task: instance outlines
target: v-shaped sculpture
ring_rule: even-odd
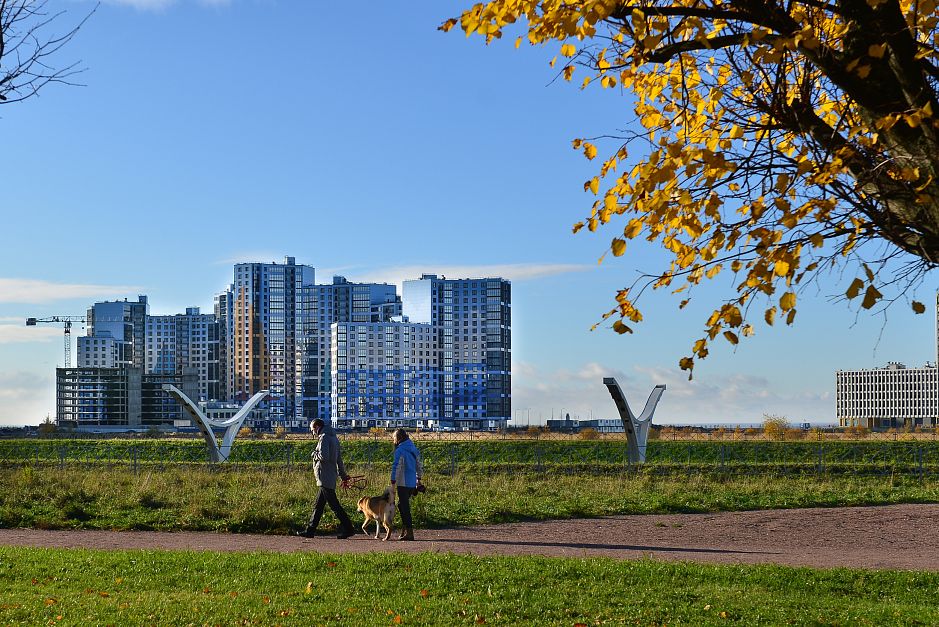
[[[627,452],[630,463],[645,463],[648,436],[653,414],[660,399],[666,388],[664,384],[655,386],[638,418],[633,414],[615,378],[607,377],[602,380],[607,387],[617,408],[627,436],[628,446]]]
[[[232,417],[223,421],[219,421],[208,418],[197,405],[187,395],[172,384],[163,384],[162,389],[177,399],[183,408],[201,432],[205,440],[211,462],[225,462],[229,458],[233,442],[246,418],[252,409],[270,393],[266,390],[257,393]],[[221,444],[220,445],[212,428],[225,429]]]

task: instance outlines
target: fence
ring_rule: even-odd
[[[640,467],[629,463],[625,441],[606,440],[590,442],[568,441],[483,440],[479,441],[419,441],[427,474],[490,473],[613,473],[628,472],[667,473],[789,473],[823,475],[850,474],[900,474],[922,478],[939,476],[939,443],[926,441],[844,442],[650,442],[645,464]],[[105,466],[117,469],[160,469],[208,464],[205,446],[198,441],[64,440],[0,440],[0,467],[35,465],[65,469],[75,466]],[[315,441],[247,441],[236,443],[226,467],[230,469],[248,468],[311,471],[310,457]],[[370,471],[388,467],[392,458],[392,445],[384,440],[349,440],[343,443],[343,458],[349,469]]]

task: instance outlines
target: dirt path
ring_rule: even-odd
[[[601,556],[622,559],[647,558],[734,564],[772,563],[799,566],[892,569],[939,570],[939,505],[907,505],[755,511],[733,513],[626,516],[417,531],[418,542],[380,542],[360,534],[342,542],[331,536],[312,539],[281,536],[179,532],[50,531],[26,529],[0,529],[0,546],[75,547],[102,549],[172,549],[183,550],[359,553],[380,551],[415,552],[429,551],[479,555],[539,555],[568,557]]]

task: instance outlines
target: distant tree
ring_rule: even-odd
[[[54,57],[72,39],[94,10],[77,24],[60,32],[54,30],[64,11],[48,11],[46,0],[0,0],[0,104],[19,102],[37,94],[39,90],[50,83],[74,84],[74,77],[83,70],[78,61],[57,67]]]
[[[50,415],[47,415],[43,421],[39,426],[38,431],[40,435],[50,435],[56,433],[58,430],[56,423],[53,420]]]
[[[768,439],[777,440],[783,440],[790,430],[791,432],[789,421],[784,417],[768,414],[764,414],[763,429],[764,434]],[[799,435],[801,437],[801,431]]]
[[[720,335],[732,344],[754,332],[753,318],[794,323],[798,292],[818,280],[846,281],[845,299],[860,298],[862,309],[890,305],[939,264],[939,5],[936,0],[633,0],[493,0],[476,4],[441,25],[443,31],[455,26],[492,42],[518,21],[521,25],[516,45],[559,45],[559,76],[571,82],[578,67],[587,70],[581,87],[596,83],[629,96],[639,124],[603,137],[606,155],[601,157],[596,140],[576,139],[572,145],[591,161],[600,157],[597,175],[584,182],[584,189],[596,197],[586,218],[573,227],[593,231],[616,220],[609,253],[624,255],[628,241],[642,236],[665,250],[670,261],[660,270],[643,274],[618,291],[615,307],[604,315],[621,334],[644,318],[636,304],[646,287],[682,293],[679,309],[688,305],[693,287],[728,270],[735,276],[704,323],[704,332],[678,364],[690,373],[696,360],[707,356],[709,343]],[[910,302],[915,313],[926,311],[922,302]]]

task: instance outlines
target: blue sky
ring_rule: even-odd
[[[255,1],[130,0],[105,2],[59,57],[62,62],[83,61],[82,87],[49,86],[38,98],[0,108],[3,244],[0,248],[0,424],[34,424],[54,411],[54,367],[62,362],[61,329],[24,327],[26,316],[82,314],[93,300],[149,295],[152,313],[176,313],[193,304],[211,310],[212,296],[230,281],[234,261],[280,261],[287,254],[316,267],[318,281],[326,282],[335,271],[355,280],[401,281],[427,271],[456,276],[501,275],[513,280],[513,400],[518,420],[537,422],[554,415],[614,417],[614,409],[600,381],[617,375],[632,404],[641,406],[654,383],[668,384],[655,421],[676,423],[759,422],[764,413],[783,414],[793,421],[833,422],[835,369],[879,366],[893,359],[915,366],[934,359],[933,317],[913,315],[902,302],[884,317],[859,316],[829,296],[846,288],[828,284],[800,298],[797,325],[758,331],[736,349],[719,343],[689,383],[676,365],[703,327],[708,296],[730,287],[730,277],[697,291],[696,301],[682,312],[666,293],[643,300],[646,320],[632,337],[590,328],[612,304],[613,294],[641,270],[658,271],[664,259],[655,248],[634,244],[624,257],[596,265],[613,232],[570,234],[591,203],[582,186],[594,168],[569,146],[571,138],[596,136],[631,124],[629,99],[615,93],[552,82],[551,48],[515,48],[510,40],[485,47],[478,39],[435,30],[462,5],[454,2],[371,2],[367,16],[342,3]],[[78,20],[93,4],[51,0],[52,7],[68,9],[60,24]],[[930,278],[915,296],[930,303],[936,281]]]

